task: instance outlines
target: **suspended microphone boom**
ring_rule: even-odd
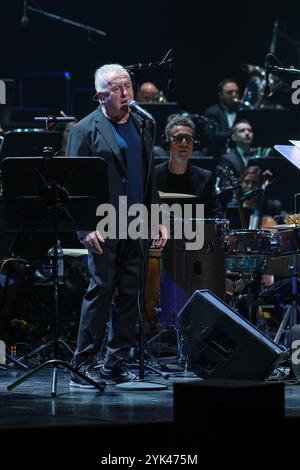
[[[29,22],[29,18],[27,14],[27,0],[24,0],[23,3],[23,15],[20,21],[21,25],[24,27],[28,26]]]
[[[270,72],[270,67],[268,64],[268,59],[269,55],[268,53],[265,59],[265,84],[263,92],[263,95],[266,97],[270,97],[273,93],[270,82],[269,78]]]
[[[278,24],[278,20],[277,18],[274,22],[272,34],[272,40],[270,46],[270,52],[271,54],[275,54],[276,48],[277,36]]]

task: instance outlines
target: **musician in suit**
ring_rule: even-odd
[[[139,90],[137,100],[142,103],[157,103],[159,100],[159,91],[155,84],[151,82],[145,82],[140,86]]]
[[[80,240],[89,251],[88,263],[90,276],[90,283],[83,301],[77,343],[73,364],[84,374],[98,383],[114,383],[131,380],[134,376],[126,369],[126,357],[135,336],[135,327],[138,311],[138,299],[140,287],[140,240],[126,239],[105,239],[99,231],[95,230],[90,232],[79,232]],[[99,156],[106,160],[109,191],[109,202],[118,210],[119,196],[127,196],[128,206],[135,203],[145,203],[149,209],[150,204],[159,202],[156,180],[151,155],[153,144],[153,125],[149,122],[145,124],[144,145],[141,140],[141,118],[129,110],[128,102],[133,99],[133,91],[131,79],[126,69],[118,64],[108,64],[97,69],[95,73],[95,83],[96,95],[100,105],[97,109],[73,126],[70,132],[67,151],[67,155],[88,157]],[[106,353],[103,367],[99,369],[96,365],[95,357],[100,350],[109,314],[110,321]],[[165,228],[160,226],[156,247],[162,247],[166,240]],[[85,382],[73,375],[69,386],[87,389]],[[146,182],[142,198],[141,163],[143,157],[144,178]],[[114,309],[110,312],[112,298],[114,294]]]
[[[196,196],[195,203],[204,204],[204,213],[206,218],[213,217],[222,217],[222,210],[214,188],[214,178],[210,171],[197,167],[189,162],[189,157],[192,156],[195,137],[195,126],[193,122],[189,117],[178,114],[168,120],[165,130],[166,145],[169,149],[169,160],[155,167],[158,189],[167,193],[179,193],[188,194]]]
[[[221,155],[226,152],[228,146],[232,128],[237,117],[237,113],[240,107],[239,93],[239,87],[235,79],[231,78],[227,78],[218,83],[218,93],[219,103],[216,104],[208,108],[204,111],[204,115],[208,120],[203,127],[203,131],[211,155],[213,155],[218,160]]]
[[[242,173],[248,165],[249,160],[255,155],[251,147],[253,140],[254,135],[252,127],[250,123],[246,120],[240,120],[234,124],[231,134],[231,139],[235,147],[229,153],[225,153],[221,158],[218,167],[219,173],[224,166],[230,168],[236,178],[240,177]]]

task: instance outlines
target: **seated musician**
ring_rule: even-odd
[[[231,140],[233,147],[230,152],[223,155],[217,168],[217,173],[219,180],[219,184],[222,188],[226,183],[228,171],[236,178],[240,177],[242,173],[249,164],[250,159],[254,157],[265,157],[269,154],[271,149],[267,148],[254,148],[252,147],[254,136],[253,128],[247,120],[243,119],[235,123],[232,129],[231,136]]]
[[[241,195],[242,211],[244,218],[246,228],[253,230],[259,229],[268,230],[272,229],[277,223],[274,217],[280,212],[280,202],[276,200],[275,201],[265,198],[265,187],[266,183],[270,177],[270,171],[264,172],[257,166],[248,166],[241,175]],[[258,300],[260,291],[262,286],[269,287],[274,283],[274,275],[265,273],[256,268],[251,275],[241,269],[240,273],[237,268],[236,276],[231,277],[234,273],[227,271],[226,284],[226,291],[227,295],[232,296],[236,295],[238,298],[246,300],[241,301],[237,300],[235,306],[239,312],[266,332],[267,324]],[[252,305],[250,309],[247,300],[251,298]],[[249,315],[249,310],[253,313]],[[227,300],[230,303],[229,297]]]
[[[281,207],[280,201],[267,199],[265,196],[265,190],[270,178],[272,175],[268,169],[264,174],[258,166],[248,166],[241,175],[241,182],[243,211],[247,222],[247,227],[251,229],[268,228],[273,227],[277,223],[273,216],[279,215]]]
[[[225,298],[225,262],[223,248],[217,232],[213,229],[217,223],[216,219],[223,219],[222,209],[215,191],[213,174],[209,171],[191,164],[189,160],[192,154],[195,140],[195,126],[193,122],[188,116],[177,114],[168,119],[165,129],[166,142],[169,149],[169,160],[156,166],[157,186],[160,191],[168,194],[160,197],[171,198],[172,203],[191,205],[194,211],[193,218],[197,204],[203,204],[205,221],[204,228],[204,244],[203,249],[189,251],[180,243],[172,239],[172,227],[170,231],[171,236],[162,253],[162,273],[160,287],[160,298],[162,325],[176,327],[176,315],[196,289],[208,289],[220,298]],[[182,194],[193,196],[187,199],[181,196]]]
[[[156,166],[157,184],[159,190],[168,193],[181,193],[196,196],[195,203],[204,204],[204,209],[205,217],[218,217],[222,218],[223,214],[218,197],[215,192],[213,175],[210,171],[197,167],[189,162],[189,158],[193,153],[193,149],[195,138],[195,126],[193,122],[189,117],[178,114],[168,120],[165,130],[166,143],[169,149],[169,161]]]

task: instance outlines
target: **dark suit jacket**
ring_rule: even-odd
[[[226,152],[226,144],[229,138],[231,133],[231,129],[228,124],[228,121],[226,113],[224,109],[219,103],[215,105],[210,107],[205,110],[204,115],[210,120],[204,124],[203,129],[204,135],[206,139],[210,152],[217,158],[221,155]]]
[[[107,171],[109,190],[109,202],[118,208],[119,200],[119,195],[126,195],[127,176],[124,159],[110,124],[99,106],[95,111],[91,113],[73,126],[70,132],[66,155],[74,157],[93,157],[98,156],[103,158],[107,164]],[[145,170],[144,174],[149,176],[145,187],[144,202],[148,207],[152,203],[159,203],[159,197],[157,189],[154,167],[154,161],[152,158],[152,149],[154,136],[152,124],[146,126],[144,135],[143,156]],[[138,131],[141,135],[141,118],[133,113],[131,115]],[[79,239],[89,232],[78,232]]]
[[[221,159],[220,160],[219,167],[229,166],[233,171],[236,178],[239,178],[244,170],[245,170],[246,166],[242,158],[239,153],[236,149],[233,149],[230,153],[222,155]]]
[[[198,197],[197,198],[196,203],[204,205],[205,218],[215,217],[222,218],[223,214],[220,202],[215,192],[214,181],[212,172],[195,166],[189,163],[188,167],[189,193]],[[168,161],[156,166],[155,169],[157,177],[157,185],[159,190],[165,192],[170,192],[167,184],[168,166]]]

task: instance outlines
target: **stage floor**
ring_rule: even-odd
[[[14,368],[8,371],[0,370],[0,431],[1,441],[7,447],[15,447],[17,441],[18,447],[27,448],[34,442],[43,448],[63,448],[67,439],[73,440],[75,446],[85,447],[101,441],[101,452],[105,452],[107,448],[115,447],[125,439],[133,446],[146,452],[155,447],[167,450],[172,448],[174,412],[173,407],[173,384],[202,381],[190,371],[184,371],[176,363],[169,365],[170,378],[166,380],[154,373],[146,374],[146,381],[168,385],[164,391],[125,391],[109,385],[104,392],[75,390],[69,389],[69,374],[61,369],[58,376],[57,397],[51,398],[52,369],[44,369],[10,392],[5,388],[24,373]],[[300,418],[300,387],[295,383],[285,383],[285,414],[287,418]]]

